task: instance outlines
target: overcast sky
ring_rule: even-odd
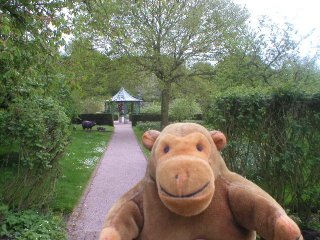
[[[316,48],[320,48],[320,0],[234,0],[234,2],[240,4],[245,5],[251,14],[253,19],[257,19],[259,16],[266,15],[268,16],[276,22],[280,23],[287,22],[292,23],[298,31],[301,36],[304,36],[308,34],[313,31],[313,34],[307,39],[303,42],[302,51],[307,53],[308,51],[312,54],[316,52]]]

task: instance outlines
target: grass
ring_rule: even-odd
[[[136,136],[137,140],[140,145],[143,152],[146,158],[149,159],[150,155],[150,151],[143,146],[142,141],[142,137],[144,133],[145,132],[149,130],[156,130],[161,131],[160,128],[161,130],[160,122],[138,122],[136,126],[132,128]]]
[[[107,130],[104,132],[99,132],[93,129],[91,132],[83,131],[81,125],[75,125],[75,128],[72,133],[71,139],[71,143],[66,150],[64,157],[60,160],[61,172],[61,176],[57,183],[56,187],[55,198],[50,207],[55,211],[59,211],[65,213],[70,213],[76,205],[80,199],[96,166],[99,161],[112,134],[113,128],[109,126],[103,126]]]
[[[145,131],[141,129],[138,127],[133,127],[133,130],[137,139],[138,142],[146,158],[149,159],[150,155],[150,151],[143,146],[142,141],[142,137]]]
[[[107,130],[104,132],[98,132],[97,130],[87,131],[83,131],[81,125],[75,125],[71,135],[71,143],[67,148],[63,157],[59,161],[61,175],[56,184],[55,196],[49,208],[55,211],[69,214],[78,202],[83,193],[94,170],[101,157],[110,138],[113,132],[113,128],[109,126],[103,126]],[[0,197],[1,197],[5,183],[13,179],[17,176],[18,152],[17,146],[2,146],[0,148]]]
[[[0,146],[0,239],[16,239],[16,235],[20,239],[66,239],[66,232],[64,219],[65,215],[71,212],[78,202],[81,197],[90,178],[113,132],[113,128],[108,126],[104,126],[107,131],[101,132],[94,130],[90,132],[83,131],[80,125],[76,125],[71,135],[71,143],[67,148],[63,157],[59,161],[61,170],[61,177],[58,179],[55,192],[55,198],[47,208],[48,212],[39,210],[29,209],[19,211],[12,209],[5,205],[1,201],[1,194],[5,183],[16,178],[18,173],[17,170],[19,155],[17,146],[8,144]]]
[[[6,182],[10,181],[14,178],[17,173],[18,157],[19,159],[18,150],[18,146],[14,145],[1,145],[0,148],[0,196],[4,195],[3,194],[3,186],[4,188]]]

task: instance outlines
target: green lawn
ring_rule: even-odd
[[[113,132],[113,127],[105,126],[106,130],[105,132],[98,132],[97,130],[87,131],[83,131],[81,125],[74,125],[75,129],[71,132],[71,140],[70,144],[65,151],[64,156],[59,161],[61,174],[56,184],[55,196],[49,207],[50,209],[67,214],[71,212],[78,202],[82,195],[94,170],[102,155]],[[3,189],[4,183],[14,179],[17,174],[18,155],[16,146],[8,146],[0,146],[0,197]]]
[[[15,178],[18,175],[17,168],[19,158],[17,146],[5,145],[0,146],[0,239],[15,239],[15,236],[20,236],[20,239],[66,239],[65,225],[63,216],[71,212],[78,202],[83,193],[94,170],[101,157],[106,146],[113,132],[113,128],[105,125],[106,131],[101,133],[94,129],[91,132],[83,131],[81,125],[75,125],[71,135],[71,141],[65,152],[64,156],[59,160],[61,175],[56,184],[55,197],[48,209],[49,213],[45,213],[35,210],[16,211],[1,203],[1,194],[5,183]],[[55,211],[53,214],[51,210]]]
[[[94,170],[102,155],[113,132],[113,128],[109,126],[103,126],[107,130],[104,132],[99,132],[95,130],[89,131],[83,131],[81,125],[75,125],[76,129],[72,131],[71,143],[66,150],[64,157],[60,160],[61,170],[61,176],[57,182],[55,198],[50,207],[55,211],[60,211],[66,213],[70,213],[78,202],[82,195]]]

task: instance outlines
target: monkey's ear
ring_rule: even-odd
[[[160,132],[156,130],[150,130],[146,131],[143,135],[142,140],[143,145],[149,150],[151,150],[154,144],[154,143],[159,135],[160,135]]]
[[[213,140],[219,152],[220,151],[221,151],[225,146],[227,142],[225,135],[222,132],[218,131],[211,131],[210,133]]]

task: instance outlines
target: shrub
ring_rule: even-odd
[[[169,113],[170,117],[173,121],[177,121],[181,122],[183,120],[193,119],[195,115],[201,112],[201,110],[199,104],[193,100],[182,98],[177,98],[171,103]]]
[[[320,95],[313,95],[309,96],[299,92],[283,90],[272,94],[265,94],[233,95],[216,98],[206,116],[206,121],[226,133],[229,140],[228,144],[223,154],[230,168],[259,183],[279,201],[289,207],[293,212],[297,212],[304,222],[308,222],[312,213],[319,209],[320,187],[320,165],[318,148],[320,144]]]
[[[161,112],[161,104],[157,102],[154,102],[150,103],[144,103],[143,107],[141,107],[141,113],[156,114],[160,114]]]
[[[140,131],[144,132],[151,129],[161,131],[161,122],[157,121],[153,122],[138,122],[136,126]]]
[[[8,182],[4,192],[4,198],[8,204],[18,207],[24,207],[44,204],[51,196],[55,180],[58,174],[58,161],[65,148],[68,143],[70,132],[70,121],[64,112],[64,109],[58,105],[55,101],[50,98],[43,98],[35,96],[24,100],[19,100],[10,105],[9,111],[1,118],[2,135],[6,136],[6,143],[13,143],[18,146],[19,158],[17,173],[17,178],[12,182]],[[1,144],[5,144],[2,140]]]
[[[79,112],[88,114],[89,113],[94,113],[102,111],[104,108],[103,101],[100,99],[88,98],[84,100],[81,103],[80,111]]]

